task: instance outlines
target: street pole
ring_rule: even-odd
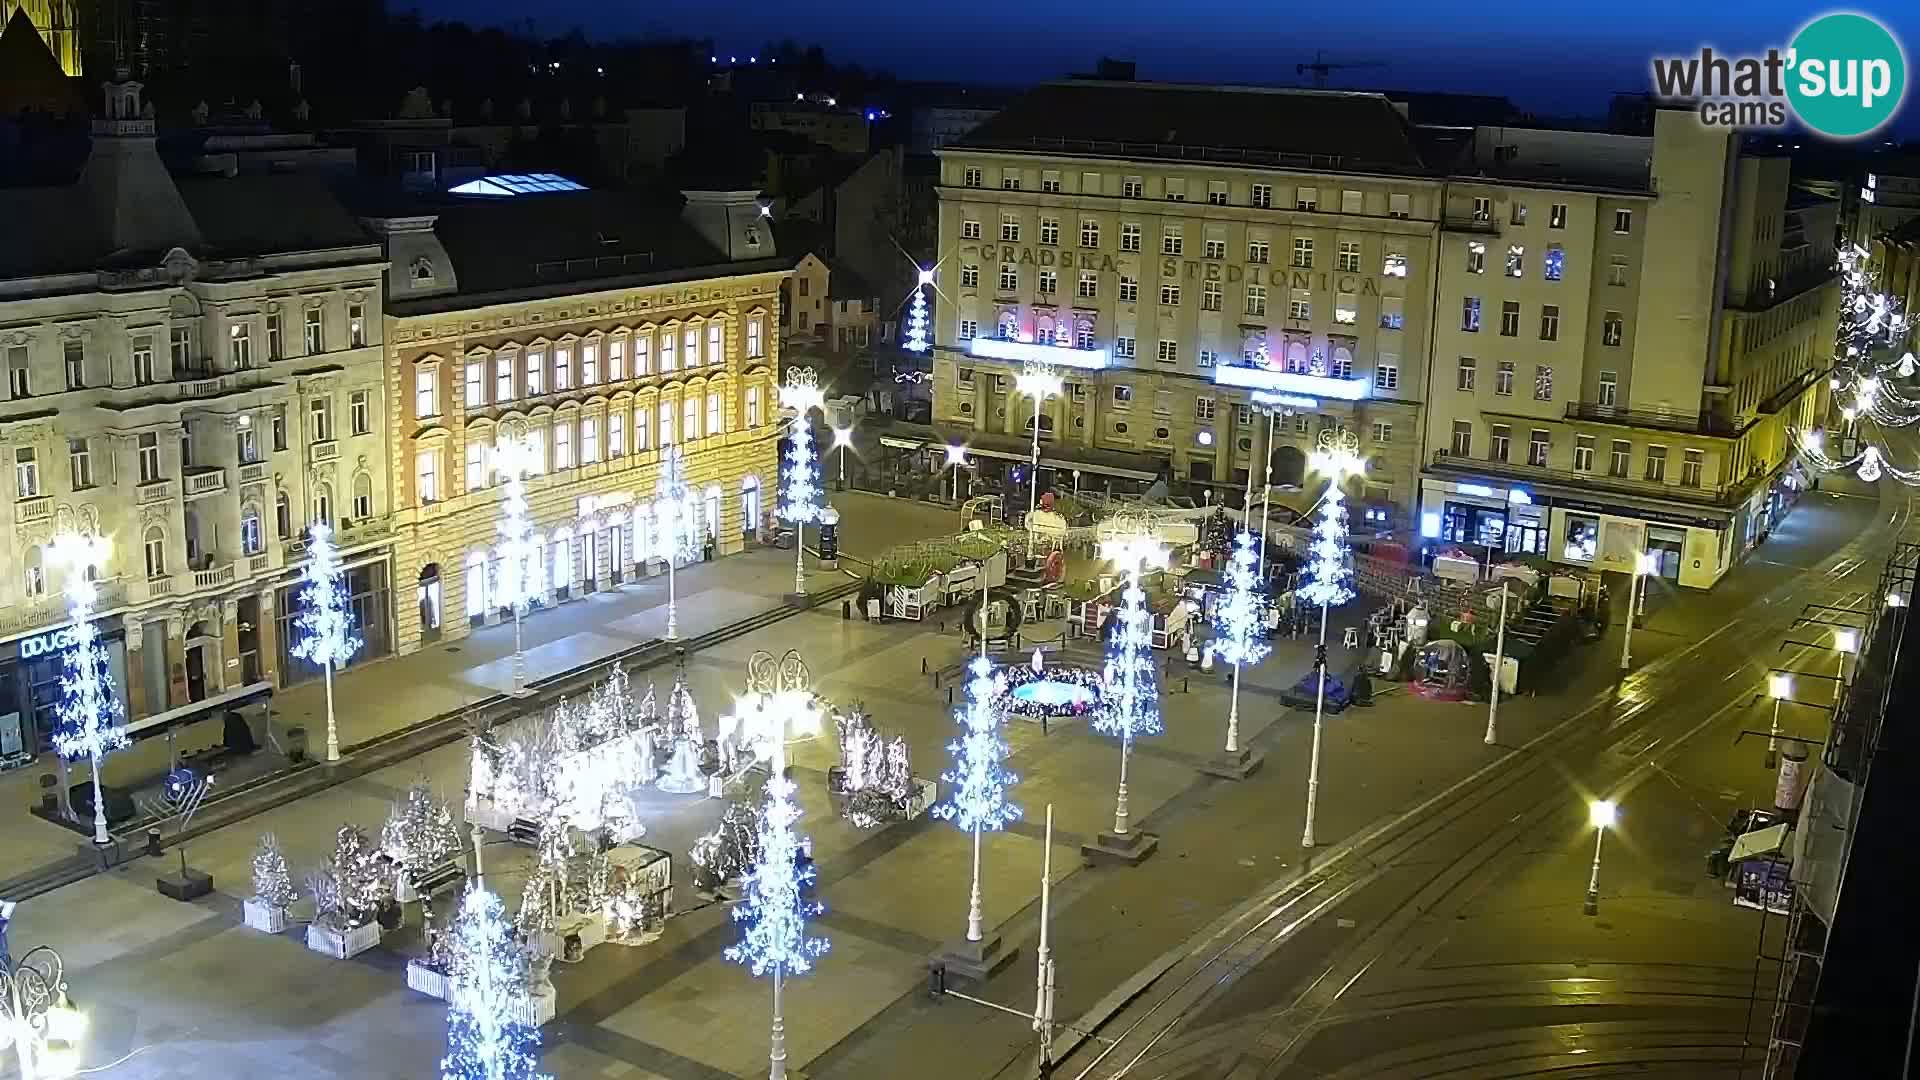
[[[1053,1023],[1054,969],[1049,942],[1051,875],[1051,853],[1053,838],[1053,805],[1048,803],[1043,854],[1043,874],[1041,886],[1041,907],[1037,956],[1037,977],[1034,1028],[1039,1033],[1038,1072],[1041,1077],[1049,1076],[1054,1066],[1052,1054]]]
[[[1308,786],[1308,798],[1302,846],[1309,849],[1315,846],[1314,832],[1319,782],[1326,669],[1326,633],[1328,609],[1323,603],[1315,664],[1317,679],[1316,700]]]
[[[111,843],[104,811],[104,800],[100,772],[100,753],[96,751],[89,755],[92,775],[92,798],[94,813],[94,845],[104,848]]]
[[[795,594],[801,596],[806,596],[805,575],[803,558],[804,554],[804,521],[795,521],[796,574],[795,579]]]
[[[786,1080],[786,1053],[782,1001],[783,965],[775,964],[773,971],[772,985],[773,991],[773,1013],[771,1031],[770,1069],[769,1080]]]
[[[474,882],[476,886],[483,886],[483,864],[482,849],[484,842],[484,831],[478,823],[471,825],[471,837],[473,849],[474,875]]]
[[[526,693],[526,667],[525,656],[522,645],[522,615],[524,603],[517,599],[513,605],[514,627],[514,642],[512,695],[519,696]],[[514,572],[524,576],[525,569],[524,564]]]
[[[1503,579],[1500,592],[1500,612],[1496,643],[1496,653],[1487,726],[1483,742],[1489,746],[1497,744],[1497,719],[1504,667],[1504,639],[1506,626],[1508,591],[1507,581]]]
[[[1033,554],[1033,528],[1031,519],[1037,507],[1040,418],[1042,401],[1040,394],[1034,394],[1034,416],[1031,449],[1030,475],[1030,493],[1027,532],[1028,547],[1027,555],[1030,560]]]
[[[1269,426],[1264,467],[1260,541],[1256,570],[1257,575],[1264,581],[1264,557],[1267,546],[1266,536],[1271,497],[1271,480],[1273,447],[1276,420],[1278,415],[1278,409],[1268,409]]]
[[[1127,768],[1131,742],[1131,730],[1126,730],[1122,736],[1122,752],[1120,758],[1120,776],[1117,794],[1114,831],[1115,836],[1122,837],[1128,836],[1129,820],[1127,778]]]
[[[1602,843],[1606,827],[1601,826],[1596,829],[1596,836],[1594,853],[1584,906],[1584,913],[1591,916],[1598,914],[1598,882],[1601,864]]]
[[[669,570],[669,599],[667,625],[665,637],[669,641],[678,640],[677,621],[677,600],[675,590],[675,566],[676,560],[674,551],[668,550],[667,559]]]
[[[1238,693],[1240,686],[1241,664],[1236,661],[1233,666],[1232,685],[1230,700],[1230,711],[1225,752],[1230,755],[1238,753]]]
[[[1630,584],[1629,601],[1627,607],[1628,620],[1625,628],[1620,665],[1622,671],[1630,670],[1631,664],[1631,642],[1635,616],[1636,595],[1640,587],[1641,575],[1637,558]]]
[[[1765,767],[1771,770],[1777,766],[1778,758],[1778,738],[1780,730],[1780,712],[1781,700],[1778,696],[1773,701],[1772,715],[1766,756]]]
[[[843,441],[840,446],[840,480],[842,491],[846,489],[847,480],[846,473],[846,456],[847,446]]]
[[[327,719],[327,760],[331,763],[340,761],[340,751],[334,704],[333,681],[333,663],[330,658],[323,667],[326,699]],[[96,758],[96,787],[95,798],[97,813],[100,801],[98,789],[97,762]],[[104,843],[104,823],[101,824],[99,842]]]
[[[977,825],[972,831],[972,879],[969,904],[966,940],[976,942],[983,940],[983,917],[980,875],[981,831]]]

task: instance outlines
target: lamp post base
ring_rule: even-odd
[[[994,974],[1012,962],[1018,955],[1018,949],[1003,947],[1003,937],[997,933],[989,933],[979,941],[971,941],[961,938],[945,942],[940,952],[928,956],[928,967],[944,969],[949,979],[958,978],[982,985]]]
[[[1597,891],[1590,891],[1586,894],[1583,906],[1583,914],[1590,916],[1597,916],[1598,912],[1598,896]]]
[[[1087,862],[1095,864],[1115,864],[1138,865],[1152,855],[1157,848],[1159,840],[1158,836],[1132,828],[1128,833],[1121,835],[1103,831],[1097,835],[1096,840],[1081,845],[1081,854]]]
[[[1264,765],[1264,753],[1244,747],[1235,752],[1222,751],[1198,765],[1199,771],[1207,775],[1230,780],[1245,780]]]

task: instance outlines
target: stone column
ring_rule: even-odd
[[[209,672],[209,695],[215,692],[215,687],[222,691],[240,686],[243,672],[239,664],[241,653],[239,638],[239,623],[237,599],[230,597],[220,601],[222,618],[220,656],[216,664],[218,672]]]
[[[278,666],[280,654],[275,589],[270,587],[261,591],[258,598],[258,624],[257,639],[259,644],[262,679],[275,687],[281,686]]]
[[[145,642],[144,637],[144,627],[136,615],[129,615],[124,620],[126,656],[126,675],[127,719],[132,720],[150,715],[157,710],[153,709],[147,699],[143,649],[148,645],[165,649],[162,642]]]

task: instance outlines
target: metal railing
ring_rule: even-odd
[[[1572,470],[1452,454],[1446,450],[1436,450],[1431,459],[1432,467],[1439,470],[1494,476],[1520,481],[1545,481],[1590,490],[1714,506],[1728,506],[1737,502],[1747,485],[1684,485],[1615,476],[1602,472]]]
[[[1690,412],[1656,409],[1640,409],[1586,402],[1568,402],[1564,416],[1569,420],[1582,420],[1685,433],[1727,437],[1738,435],[1741,426],[1731,418],[1704,411]]]

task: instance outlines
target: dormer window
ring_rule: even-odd
[[[760,236],[759,229],[755,226],[750,225],[745,228],[744,236],[747,246],[752,247],[758,247],[760,244]]]
[[[411,269],[411,279],[414,287],[421,287],[428,286],[434,283],[435,277],[432,263],[429,258],[423,256],[414,260]]]

